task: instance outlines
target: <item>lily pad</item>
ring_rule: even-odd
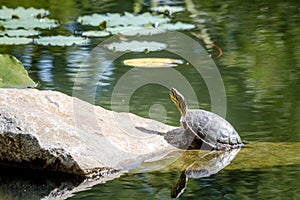
[[[13,56],[5,54],[0,54],[0,87],[15,87],[20,88],[35,87],[36,85],[34,81],[28,76],[28,74],[23,65],[20,61]]]
[[[126,12],[122,15],[117,13],[99,14],[88,15],[82,16],[77,19],[78,22],[84,25],[98,26],[105,21],[107,22],[105,27],[126,26],[144,26],[150,24],[157,24],[166,23],[170,21],[170,19],[162,15],[152,15],[149,13],[145,13],[137,15],[132,14],[127,12]]]
[[[109,13],[105,15],[106,14],[95,14],[95,13],[91,15],[80,16],[76,21],[84,25],[99,26],[102,22],[110,20],[110,18],[119,17],[120,17],[120,14],[113,14]]]
[[[2,26],[7,29],[15,29],[19,28],[30,29],[40,28],[41,29],[49,29],[54,28],[59,26],[59,24],[56,20],[45,18],[40,19],[32,18],[21,18],[19,19],[12,19],[6,20],[1,22]]]
[[[33,40],[31,38],[19,37],[0,37],[0,44],[11,45],[15,45],[28,44],[32,42]]]
[[[185,8],[178,6],[170,6],[164,5],[166,6],[162,6],[154,7],[150,8],[151,11],[163,13],[168,12],[170,15],[177,12],[181,12],[185,10]]]
[[[107,48],[113,51],[120,52],[130,51],[135,52],[145,52],[156,51],[160,51],[166,48],[167,46],[167,45],[163,43],[156,42],[150,41],[152,42],[146,41],[123,41],[121,42],[114,42],[107,45],[106,44]]]
[[[48,10],[42,9],[28,8],[26,9],[22,7],[14,8],[16,9],[10,8],[8,8],[4,6],[2,6],[2,8],[0,10],[0,19],[7,19],[18,18],[22,18],[35,17],[42,18],[49,15],[50,13]]]
[[[107,31],[110,32],[112,33],[110,34],[119,34],[127,36],[144,35],[150,35],[159,34],[165,32],[165,29],[160,28],[146,27],[131,26],[127,26],[125,27],[119,27],[107,28]]]
[[[83,37],[67,36],[48,36],[44,37],[41,37],[37,39],[34,40],[34,43],[39,45],[50,46],[64,46],[81,45],[86,45],[89,41],[89,40]]]
[[[159,29],[160,28],[172,31],[179,30],[187,30],[194,29],[195,27],[195,25],[194,24],[190,24],[180,22],[174,23],[176,24],[167,23],[159,25]]]
[[[0,31],[0,36],[4,36],[17,37],[22,37],[35,36],[40,34],[40,32],[35,30],[27,30],[21,29],[17,29],[15,30],[10,30]]]
[[[84,31],[86,32],[82,32],[82,36],[89,37],[106,37],[110,35],[110,33],[106,31]]]
[[[183,61],[178,59],[166,58],[137,58],[133,59],[128,59],[123,61],[124,65],[126,65],[136,67],[147,67],[151,68],[166,67],[174,67],[180,65],[178,64],[183,64]]]

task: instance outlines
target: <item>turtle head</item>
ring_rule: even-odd
[[[169,93],[172,101],[173,101],[181,113],[182,116],[185,117],[187,108],[187,104],[183,95],[176,90],[175,88],[171,88]]]

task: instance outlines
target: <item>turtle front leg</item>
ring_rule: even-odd
[[[189,129],[188,128],[188,127],[184,118],[182,116],[180,120],[181,127],[185,130]]]

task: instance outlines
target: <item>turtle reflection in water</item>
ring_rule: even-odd
[[[171,99],[175,104],[179,110],[181,114],[181,118],[180,122],[184,130],[187,130],[193,133],[195,137],[211,147],[216,150],[228,150],[232,149],[237,148],[243,145],[242,141],[236,130],[232,127],[230,123],[225,120],[225,119],[214,113],[199,109],[188,109],[186,101],[183,95],[174,88],[170,88],[170,95]]]
[[[178,181],[171,190],[171,198],[178,198],[184,191],[187,185],[188,178],[200,179],[201,178],[210,176],[217,173],[228,165],[236,156],[240,150],[240,148],[236,148],[229,151],[213,151],[207,152],[202,155],[197,151],[186,151],[183,157],[186,166],[184,171],[182,171]]]
[[[212,149],[218,151],[212,151],[207,153],[203,156],[197,157],[192,160],[190,158],[185,166],[184,170],[181,174],[179,179],[171,191],[171,197],[175,198],[180,196],[186,188],[188,178],[193,178],[197,179],[210,176],[217,173],[229,164],[235,157],[243,144],[241,139],[236,130],[232,126],[232,125],[223,118],[216,114],[204,110],[196,109],[188,109],[186,101],[183,95],[174,88],[170,88],[170,94],[171,100],[175,103],[181,114],[180,122],[183,129],[183,133],[187,138],[187,134],[191,132],[195,138],[194,142],[197,140],[204,144],[208,145]]]

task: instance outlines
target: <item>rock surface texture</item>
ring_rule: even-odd
[[[34,89],[0,89],[0,163],[24,168],[53,170],[88,177],[98,176],[112,170],[123,170],[133,165],[137,165],[146,160],[161,156],[177,149],[164,138],[164,134],[175,128],[149,119],[142,118],[133,114],[113,112],[55,91],[41,91]]]

